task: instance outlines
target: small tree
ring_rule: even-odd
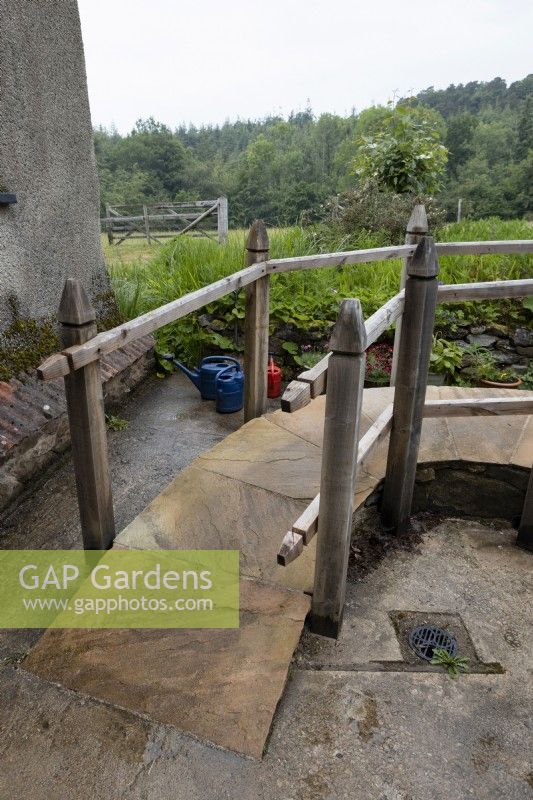
[[[358,141],[358,151],[354,161],[354,172],[363,182],[372,181],[377,183],[380,189],[401,194],[410,193],[434,192],[438,187],[447,162],[447,149],[441,142],[442,135],[439,129],[439,115],[432,110],[408,105],[399,105],[394,108],[390,108],[384,118],[378,131],[372,135],[361,137]]]

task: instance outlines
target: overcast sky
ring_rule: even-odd
[[[357,110],[432,86],[443,88],[450,84],[501,77],[511,82],[533,71],[533,3],[529,0],[403,0],[265,0],[261,3],[248,0],[79,0],[93,125],[115,126],[122,132],[129,131],[137,118],[152,116],[173,128],[183,122],[199,125],[243,118],[252,118],[304,109],[309,102],[316,114],[324,112],[349,113],[354,106]]]

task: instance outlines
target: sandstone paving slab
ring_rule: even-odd
[[[373,389],[365,389],[363,393],[363,409],[370,419],[374,422],[384,409],[388,405],[394,401],[394,387],[382,387]]]
[[[291,413],[279,410],[269,413],[265,417],[269,422],[278,426],[287,431],[292,433],[317,446],[322,447],[324,421],[325,395],[321,395],[303,408]]]
[[[227,630],[48,630],[24,662],[23,668],[45,679],[111,704],[147,716],[150,720],[172,725],[181,731],[220,747],[256,758],[261,758],[277,704],[283,691],[293,651],[297,645],[309,605],[309,598],[301,593],[289,591],[257,581],[242,580],[240,629]]]
[[[321,449],[263,418],[258,418],[250,422],[198,458],[198,462],[204,469],[297,499],[311,499],[319,492],[321,457]]]
[[[525,417],[512,415],[495,418],[491,417],[470,417],[448,419],[448,426],[459,456],[460,460],[468,462],[481,462],[506,464],[510,462],[525,425]]]
[[[450,431],[447,418],[425,418],[422,423],[422,431],[419,450],[418,463],[437,461],[453,461],[459,459],[459,454],[453,437]]]
[[[307,502],[282,495],[200,468],[197,460],[177,476],[116,538],[114,547],[134,549],[239,549],[241,554],[241,574],[274,582],[291,588],[308,590],[310,585],[309,572],[313,562],[312,552],[307,548],[303,555],[286,568],[277,566],[276,556],[282,538],[306,507]]]
[[[321,448],[323,440],[325,405],[326,395],[320,395],[307,406],[292,413],[277,410],[265,415],[265,419]],[[364,407],[364,398],[360,426],[361,435],[363,435],[373,423],[374,419],[367,414]],[[365,390],[364,397],[368,392],[373,390]]]

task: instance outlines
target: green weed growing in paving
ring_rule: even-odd
[[[433,665],[442,666],[450,678],[454,679],[462,673],[466,673],[469,672],[469,659],[465,657],[457,655],[450,655],[444,648],[435,648],[430,663]]]
[[[108,429],[116,431],[121,431],[127,429],[130,423],[127,420],[111,414],[106,414],[106,424]]]

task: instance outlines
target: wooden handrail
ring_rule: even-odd
[[[533,279],[522,279],[520,280],[496,281],[460,284],[442,284],[438,287],[437,300],[439,304],[443,303],[460,302],[476,300],[520,298],[533,295]]]
[[[274,273],[308,269],[335,267],[399,258],[406,258],[413,255],[417,244],[402,245],[314,255],[268,260],[267,265],[267,271]],[[502,241],[436,243],[436,251],[438,256],[483,255],[533,253],[533,240],[506,240]]]
[[[408,256],[412,254],[416,248],[414,245],[401,245],[377,248],[373,248],[350,251],[295,257],[267,261],[267,271],[271,273],[280,273],[292,271],[320,268],[328,268],[386,260],[394,259]]]
[[[348,265],[411,256],[415,249],[415,245],[401,245],[396,247],[375,248],[338,253],[263,261],[186,295],[112,329],[101,333],[85,344],[66,349],[62,354],[55,354],[41,364],[37,371],[39,377],[45,381],[63,376],[132,341],[175,321],[200,308],[269,274],[294,270]],[[473,299],[526,296],[533,293],[533,280],[507,281],[439,287],[439,302],[450,302]],[[524,241],[440,243],[436,245],[437,254],[451,255],[507,253],[533,253],[533,239]],[[381,321],[380,313],[386,314],[399,296],[398,294],[367,320],[367,325],[374,318]],[[391,318],[386,327],[399,317]],[[487,288],[488,293],[484,293],[483,287]]]
[[[533,240],[503,240],[501,241],[459,242],[443,243],[436,243],[436,250],[439,257],[445,256],[466,255],[483,255],[506,254],[524,254],[533,253]]]
[[[37,371],[40,378],[48,380],[65,375],[132,341],[148,334],[230,293],[246,286],[266,274],[265,261],[249,267],[202,288],[188,294],[108,331],[102,332],[85,344],[67,349],[61,354],[64,358],[58,358],[58,354],[53,355],[40,366]]]

